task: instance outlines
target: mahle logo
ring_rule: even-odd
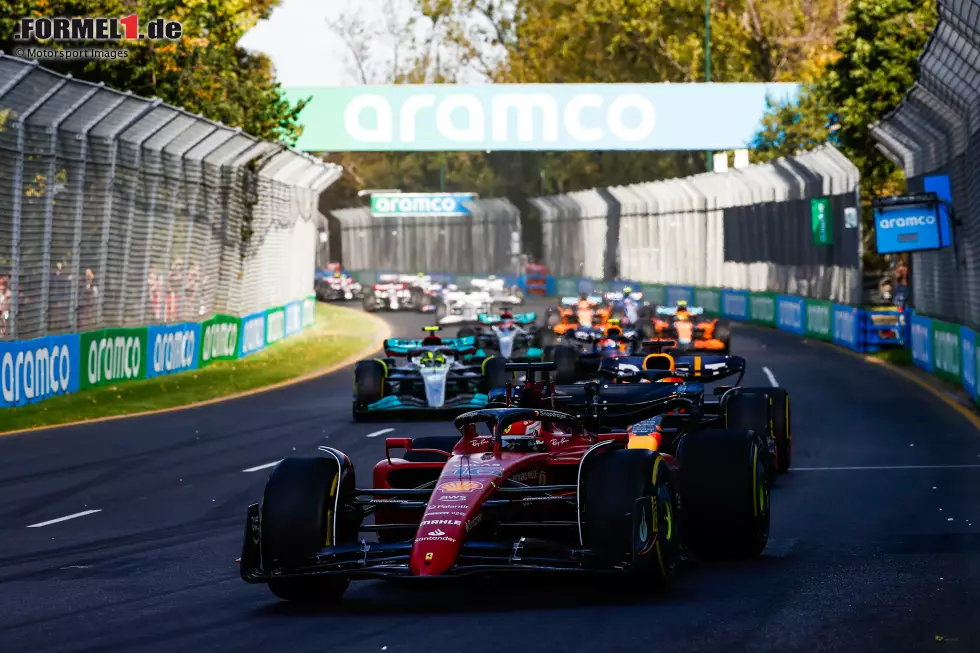
[[[404,100],[396,114],[387,98],[379,94],[366,94],[355,97],[347,105],[344,112],[344,123],[347,133],[356,140],[367,143],[414,143],[419,139],[418,128],[420,123],[433,126],[442,137],[450,141],[462,143],[505,143],[513,140],[511,118],[515,119],[516,141],[526,143],[537,142],[558,143],[562,131],[574,140],[583,143],[592,143],[604,140],[610,134],[621,141],[629,143],[642,142],[650,136],[656,125],[656,111],[651,101],[637,93],[622,93],[607,103],[603,95],[596,93],[581,93],[572,96],[560,106],[556,98],[546,93],[503,93],[495,95],[489,101],[474,94],[458,92],[440,98],[434,93],[419,93]],[[637,124],[627,124],[627,113],[639,114]]]
[[[946,331],[935,330],[934,335],[934,347],[933,358],[935,366],[940,370],[956,377],[960,374],[959,347],[959,338],[957,334]]]
[[[205,329],[202,340],[201,360],[205,362],[219,358],[231,358],[237,356],[238,328],[237,322],[220,322],[208,325]]]
[[[855,345],[857,340],[856,319],[856,314],[852,309],[835,310],[834,321],[834,338],[841,341]]]
[[[138,336],[120,336],[96,338],[90,341],[87,356],[87,380],[90,385],[96,385],[104,381],[115,381],[139,378],[142,359],[141,341]]]
[[[930,360],[930,341],[929,339],[930,331],[927,325],[920,322],[913,322],[911,329],[912,355],[914,359],[927,365]]]

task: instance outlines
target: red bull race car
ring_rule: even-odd
[[[742,393],[729,392],[711,414],[706,409],[703,385],[688,381],[559,387],[546,378],[537,382],[536,373],[554,371],[554,363],[509,363],[506,370],[526,376],[523,385],[505,384],[502,404],[462,414],[455,421],[457,435],[388,438],[384,455],[363,485],[349,457],[335,448],[321,447],[321,457],[284,459],[273,469],[260,502],[248,507],[239,572],[246,582],[266,584],[275,595],[285,600],[327,602],[339,599],[353,579],[369,578],[438,578],[501,572],[596,572],[630,576],[648,587],[669,585],[683,557],[691,554],[757,557],[767,545],[770,527],[770,492],[765,471],[766,443],[758,430],[745,427]]]

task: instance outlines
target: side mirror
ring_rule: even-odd
[[[719,397],[723,396],[727,391],[731,389],[732,386],[718,386],[713,389],[714,396]]]

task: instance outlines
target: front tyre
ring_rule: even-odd
[[[352,502],[355,484],[353,467],[344,455],[337,452],[325,458],[286,458],[275,467],[266,485],[261,504],[261,556],[263,569],[268,575],[280,570],[287,574],[290,568],[302,566],[325,546],[355,542],[361,519],[361,512]],[[272,579],[269,583],[270,591],[283,600],[306,602],[333,602],[340,598],[349,585],[349,579],[340,575]]]
[[[639,449],[620,449],[596,452],[594,460],[589,461],[583,476],[582,507],[583,538],[587,546],[596,551],[611,565],[616,566],[625,563],[645,581],[659,587],[668,586],[676,573],[680,560],[680,534],[674,493],[670,483],[666,462],[657,452]]]

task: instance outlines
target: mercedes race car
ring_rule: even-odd
[[[496,315],[483,313],[477,316],[477,323],[473,326],[466,326],[459,328],[458,338],[475,337],[478,349],[477,355],[492,354],[511,361],[541,361],[548,349],[554,345],[554,335],[549,329],[540,329],[535,325],[537,314],[533,312],[514,315],[506,311]]]
[[[522,305],[523,296],[518,288],[506,288],[502,279],[492,278],[471,280],[472,289],[468,291],[461,290],[454,286],[442,295],[442,300],[436,307],[440,325],[472,325],[479,322],[480,315],[493,313],[511,306]]]
[[[328,269],[326,273],[315,280],[315,293],[318,300],[323,301],[342,301],[359,300],[363,298],[363,289],[361,284],[348,274],[338,269],[332,271]]]
[[[675,307],[657,307],[653,323],[656,338],[676,340],[678,349],[709,352],[726,353],[730,351],[731,339],[730,324],[726,321],[704,316],[704,309],[699,307],[690,307],[686,301],[679,301]]]
[[[357,483],[352,460],[339,450],[321,446],[322,457],[285,459],[273,469],[260,502],[248,506],[239,573],[247,583],[264,583],[280,599],[323,603],[341,598],[351,580],[369,578],[437,578],[501,572],[592,572],[620,574],[652,588],[670,585],[684,556],[756,557],[766,548],[770,529],[770,494],[764,468],[765,448],[762,433],[745,425],[742,394],[732,392],[712,415],[705,413],[704,386],[691,382],[574,386],[569,390],[535,379],[535,372],[554,370],[553,363],[511,364],[506,371],[526,373],[525,384],[505,386],[506,404],[466,413],[454,420],[458,435],[386,439],[384,457],[373,469],[372,485]]]
[[[651,310],[649,304],[644,302],[642,292],[634,292],[631,287],[626,287],[621,291],[611,291],[603,294],[603,300],[610,311],[610,316],[619,320],[623,325],[637,325],[641,319],[650,318]]]
[[[476,345],[474,338],[444,339],[437,336],[438,326],[424,327],[428,336],[419,340],[387,339],[384,344],[385,358],[358,361],[354,370],[353,417],[357,421],[418,415],[456,414],[486,405],[488,389],[504,384],[503,359],[491,357],[475,357]]]

